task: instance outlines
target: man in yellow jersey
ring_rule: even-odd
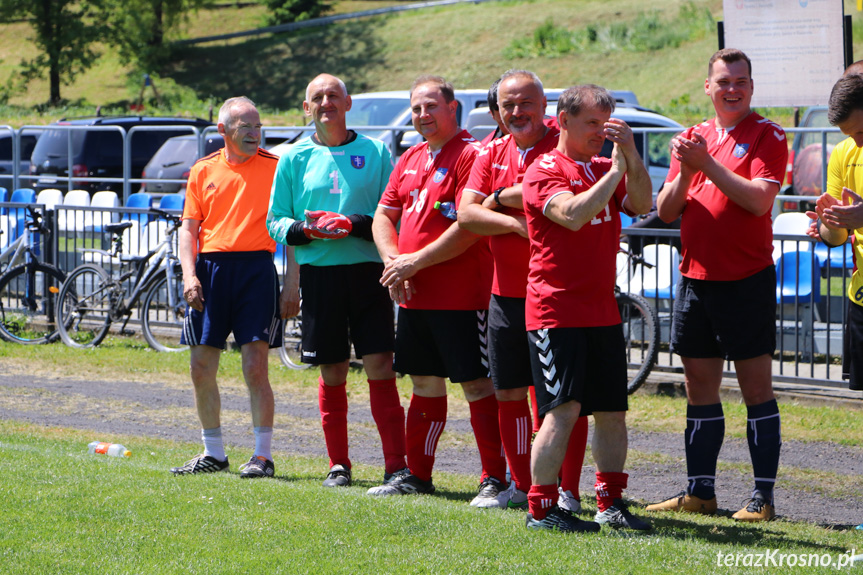
[[[295,315],[298,310],[298,278],[285,279],[286,288],[280,298],[277,275],[272,259],[276,245],[267,232],[266,219],[269,197],[278,157],[260,148],[261,122],[254,103],[245,97],[227,99],[219,111],[218,130],[226,142],[223,149],[199,160],[192,168],[188,182],[182,228],[179,235],[179,253],[184,277],[184,296],[189,305],[185,319],[182,341],[191,346],[191,375],[204,446],[204,452],[170,471],[177,475],[227,471],[229,467],[222,440],[220,421],[220,397],[216,377],[221,352],[231,331],[241,350],[243,374],[250,393],[256,449],[249,462],[240,467],[240,477],[272,477],[274,472],[271,450],[274,400],[268,377],[268,349],[280,345],[279,307],[284,315]]]
[[[863,273],[860,268],[863,263],[863,208],[863,133],[863,75],[847,72],[833,87],[828,104],[828,121],[849,137],[838,144],[831,153],[827,174],[827,192],[818,198],[815,212],[808,212],[808,216],[819,219],[817,226],[810,229],[810,235],[820,239],[831,248],[843,245],[852,231],[855,237],[854,249],[855,269],[848,290],[849,302],[844,340],[843,367],[843,376],[849,379],[849,387],[854,390],[863,390]]]

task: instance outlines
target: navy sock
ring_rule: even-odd
[[[781,429],[780,416],[777,401],[774,399],[764,403],[747,407],[748,418],[747,427],[747,436],[755,481],[755,489],[761,492],[768,503],[773,503],[773,490],[777,474],[781,445]]]
[[[688,484],[687,490],[689,494],[704,499],[712,499],[715,495],[714,487],[716,475],[717,459],[723,442],[725,429],[725,420],[721,403],[702,406],[687,405],[687,425],[685,435],[685,450],[687,462]]]

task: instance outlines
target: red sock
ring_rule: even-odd
[[[407,460],[412,474],[424,481],[431,480],[435,457],[435,453],[439,438],[445,426],[447,414],[447,397],[423,397],[413,394],[407,415],[406,430]]]
[[[482,479],[491,476],[505,483],[506,471],[506,460],[503,449],[498,419],[498,403],[496,398],[494,394],[469,403],[471,423],[476,440],[482,466]]]
[[[528,504],[529,512],[535,520],[539,520],[544,519],[549,509],[558,503],[558,487],[556,484],[544,485],[537,485],[533,484],[528,493]]]
[[[536,389],[532,384],[529,389],[530,397],[530,402],[533,419],[533,434],[537,433],[541,427],[542,419],[539,415],[536,394]]]
[[[565,491],[570,491],[575,498],[580,501],[579,489],[580,477],[583,465],[585,454],[588,432],[588,421],[586,415],[578,418],[571,434],[566,454],[562,464],[560,475],[560,486]]]
[[[622,491],[627,487],[628,474],[621,472],[602,472],[596,471],[596,478],[595,489],[597,497],[597,506],[600,513],[613,505],[614,500],[622,497]]]
[[[319,405],[323,430],[331,467],[339,463],[350,469],[351,465],[348,455],[348,434],[347,423],[348,403],[346,391],[346,383],[336,386],[329,386],[325,384],[323,378],[319,376]]]
[[[525,493],[529,491],[531,484],[530,463],[531,418],[527,398],[517,401],[498,401],[500,435],[504,447],[512,478],[517,488]]]
[[[406,467],[405,426],[405,413],[398,394],[395,378],[376,380],[369,379],[370,401],[371,411],[381,438],[383,454],[385,459],[385,469],[386,473],[392,473]]]

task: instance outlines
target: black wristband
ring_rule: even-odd
[[[373,217],[371,216],[360,214],[353,214],[345,216],[351,221],[352,229],[349,235],[357,237],[369,241],[373,241],[372,228]]]
[[[506,187],[500,187],[493,192],[495,202],[496,202],[497,206],[501,206],[503,205],[501,201],[500,200],[500,194],[504,189],[505,191]]]
[[[294,222],[287,231],[285,240],[287,244],[293,246],[310,244],[312,240],[305,235],[304,231],[304,223],[301,221],[294,221]]]

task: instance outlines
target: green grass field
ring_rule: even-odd
[[[269,573],[654,573],[735,573],[744,571],[717,563],[726,555],[773,552],[834,562],[847,560],[846,553],[860,543],[859,533],[784,521],[755,526],[738,524],[726,517],[706,519],[674,514],[654,518],[654,533],[644,534],[604,531],[598,535],[574,536],[526,531],[523,512],[478,511],[465,504],[473,491],[473,478],[437,474],[438,495],[381,499],[364,495],[373,482],[361,481],[344,490],[324,490],[320,485],[320,461],[277,454],[278,478],[242,481],[236,473],[174,478],[165,470],[190,453],[191,445],[143,437],[111,437],[134,450],[129,460],[87,454],[86,446],[94,435],[83,431],[38,427],[3,420],[0,424],[0,465],[8,471],[0,476],[0,512],[4,518],[0,571],[11,574],[110,573],[227,573],[263,571]],[[759,569],[759,573],[788,573],[788,565]],[[357,474],[369,478],[375,471],[358,466]],[[229,449],[229,458],[238,462],[244,455]],[[593,512],[592,500],[585,499],[586,507]]]
[[[647,574],[829,572],[849,557],[846,552],[863,547],[859,532],[782,519],[765,525],[740,525],[728,517],[704,518],[677,514],[653,516],[654,532],[645,535],[605,530],[598,535],[574,536],[525,530],[523,512],[476,511],[467,504],[476,489],[474,476],[436,473],[437,495],[375,500],[364,493],[380,476],[380,468],[355,464],[355,486],[344,490],[325,490],[319,485],[326,460],[276,451],[277,478],[242,481],[235,471],[248,452],[228,447],[233,473],[198,477],[173,477],[166,471],[200,448],[197,444],[0,420],[0,509],[4,527],[0,532],[0,572],[12,574],[75,573],[225,573],[232,572],[307,573],[548,573]],[[134,339],[114,337],[95,350],[72,350],[60,345],[29,347],[0,343],[0,368],[6,373],[28,373],[44,377],[84,377],[96,380],[159,382],[172,388],[188,389],[188,354],[156,354]],[[814,407],[783,401],[783,439],[803,441],[838,441],[858,447],[863,441],[859,411],[841,407]],[[639,393],[632,397],[629,426],[640,431],[678,432],[682,426],[682,399]],[[786,485],[843,498],[863,496],[858,478],[802,469],[779,470]],[[83,409],[72,379],[67,393],[52,396],[19,388],[0,391],[0,409],[22,402],[63,412]],[[273,356],[270,375],[277,396],[306,400],[315,398],[316,373],[284,370]],[[87,454],[87,444],[95,439],[122,443],[132,450],[132,458],[118,459]],[[239,389],[239,353],[224,353],[219,374],[222,389]],[[735,401],[724,403],[730,436],[744,429],[745,409]],[[770,563],[768,568],[749,569],[744,566],[766,552],[773,562],[794,560],[796,568]],[[631,451],[629,461],[634,465],[669,459],[656,453]],[[112,402],[86,400],[88,413],[129,408]],[[361,374],[351,373],[352,399],[362,393]],[[833,567],[798,567],[816,557]],[[451,402],[451,413],[465,417],[463,402]],[[586,511],[595,512],[595,500],[583,493]],[[401,397],[409,396],[409,383],[403,379],[399,384]],[[192,410],[164,416],[194,418]],[[152,408],[137,404],[130,407],[141,412]]]

